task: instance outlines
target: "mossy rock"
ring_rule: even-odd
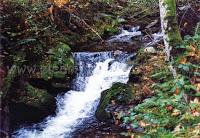
[[[56,47],[49,50],[48,53],[48,57],[41,62],[41,78],[46,79],[44,80],[56,79],[60,79],[58,78],[64,79],[67,75],[72,76],[73,73],[74,75],[74,60],[71,53],[71,48],[66,44],[62,42],[60,42]]]
[[[129,75],[129,79],[128,83],[140,83],[141,81],[141,79],[142,75],[143,75],[141,70],[137,70],[137,72],[134,68],[136,67],[133,67]]]
[[[55,100],[53,96],[49,94],[46,90],[42,89],[38,89],[38,88],[31,86],[33,85],[27,84],[25,87],[25,89],[26,95],[25,95],[21,97],[20,98],[20,102],[25,104],[31,106],[39,108],[43,108],[49,104],[54,102]]]
[[[105,121],[109,119],[111,119],[112,116],[109,110],[107,110],[107,107],[110,105],[111,101],[115,101],[115,104],[120,105],[128,104],[133,98],[134,96],[129,85],[120,83],[115,83],[111,88],[102,92],[100,101],[95,114],[97,119],[101,121]]]

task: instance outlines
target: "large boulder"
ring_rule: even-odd
[[[95,114],[97,119],[101,121],[105,121],[112,118],[112,114],[110,110],[107,108],[111,105],[121,105],[128,104],[133,98],[134,94],[133,94],[129,85],[120,83],[115,83],[111,88],[102,92],[100,101]]]
[[[13,96],[9,105],[10,107],[10,118],[12,123],[11,127],[14,128],[20,125],[38,122],[40,121],[47,116],[55,113],[56,106],[56,102],[55,98],[44,89],[40,89],[33,86],[28,83],[26,83],[24,87],[24,90],[20,89],[17,90],[15,94],[17,95]]]
[[[72,81],[74,76],[75,76],[76,69],[74,64],[74,60],[71,52],[71,48],[66,44],[62,42],[59,42],[56,47],[51,48],[47,53],[47,56],[43,59],[39,65],[39,71],[37,72],[35,72],[29,76],[29,81],[31,84],[32,85],[39,88],[45,89],[50,93],[55,94],[55,95],[61,92],[66,91],[70,89],[71,81]]]

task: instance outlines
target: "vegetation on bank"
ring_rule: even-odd
[[[177,76],[178,77],[174,78],[172,73],[167,66],[167,62],[165,67],[160,68],[160,70],[153,70],[151,77],[154,82],[150,87],[153,94],[150,98],[145,98],[141,103],[130,109],[128,114],[124,114],[121,118],[126,125],[130,125],[130,131],[140,127],[144,128],[144,131],[140,134],[129,133],[132,135],[136,136],[153,137],[200,137],[200,105],[199,96],[200,92],[199,79],[199,63],[200,59],[199,55],[200,47],[200,35],[196,34],[195,36],[191,37],[186,37],[183,44],[179,46],[177,46],[177,50],[182,52],[178,54],[174,61],[177,71]]]

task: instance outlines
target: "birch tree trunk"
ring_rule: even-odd
[[[166,59],[168,61],[170,61],[171,57],[171,52],[174,53],[174,47],[177,45],[182,43],[182,39],[180,33],[177,21],[176,8],[176,1],[174,0],[159,0],[160,14],[161,22],[161,26],[164,37],[164,43],[165,47]]]

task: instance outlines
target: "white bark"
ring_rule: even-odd
[[[166,55],[166,60],[169,61],[170,61],[171,55],[171,51],[173,48],[173,46],[177,46],[176,45],[181,43],[182,40],[181,37],[178,26],[176,15],[176,4],[175,0],[159,0],[160,13],[161,25],[163,36],[165,48],[164,51]]]

